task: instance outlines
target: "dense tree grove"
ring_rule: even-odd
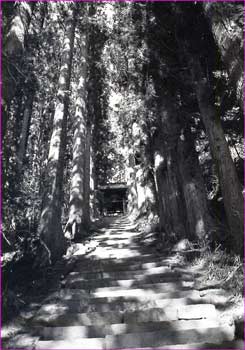
[[[134,219],[144,217],[150,222],[154,221],[163,240],[174,242],[184,238],[214,247],[219,244],[235,254],[243,254],[243,35],[243,4],[238,2],[193,2],[189,3],[175,2],[2,2],[3,33],[2,74],[3,223],[3,246],[5,251],[17,251],[32,264],[33,269],[52,264],[64,254],[70,239],[83,239],[88,233],[94,220],[101,215],[99,187],[109,183],[127,183],[128,189],[127,213]]]

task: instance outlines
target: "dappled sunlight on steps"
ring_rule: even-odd
[[[96,248],[87,255],[76,253],[68,262],[69,267],[64,274],[60,284],[60,289],[54,291],[44,300],[43,304],[32,318],[28,320],[29,334],[23,334],[15,344],[15,348],[34,349],[101,349],[124,348],[177,348],[181,349],[206,348],[241,348],[241,343],[234,341],[234,324],[229,320],[222,320],[218,315],[215,305],[224,305],[228,299],[225,294],[217,295],[214,303],[210,297],[195,289],[195,278],[197,274],[187,270],[177,255],[163,257],[153,251],[146,255],[138,238],[139,232],[135,232],[135,226],[128,222],[127,217],[114,219],[108,230],[103,229],[93,235],[93,240],[96,244]]]

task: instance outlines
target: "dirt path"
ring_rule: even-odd
[[[38,349],[103,349],[126,348],[202,349],[206,348],[243,349],[243,343],[234,340],[234,324],[230,318],[221,318],[216,308],[218,304],[227,302],[224,290],[216,291],[215,298],[210,297],[209,293],[195,289],[195,281],[198,273],[187,268],[176,254],[168,257],[160,256],[153,248],[146,253],[137,238],[141,233],[136,232],[125,216],[114,220],[107,229],[103,229],[94,235],[90,248],[78,245],[78,249],[65,265],[59,267],[64,273],[59,285],[44,301],[33,317],[27,319],[25,330],[12,339],[12,344],[7,348]]]

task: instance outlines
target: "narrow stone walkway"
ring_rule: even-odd
[[[86,256],[83,251],[77,251],[67,266],[59,289],[50,294],[41,307],[30,321],[31,345],[27,340],[21,347],[27,349],[102,349],[129,348],[202,349],[207,348],[242,349],[241,345],[234,340],[234,324],[228,320],[220,320],[215,306],[205,294],[195,289],[195,274],[187,270],[176,255],[168,257],[159,256],[154,250],[145,252],[137,238],[140,233],[135,231],[125,216],[114,220],[108,229],[101,230],[93,236],[93,249]]]

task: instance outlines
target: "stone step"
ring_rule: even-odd
[[[117,248],[110,248],[99,246],[86,255],[87,261],[88,264],[92,262],[96,264],[98,262],[103,263],[103,265],[118,264],[129,264],[133,262],[133,257],[138,258],[136,262],[139,262],[140,254],[137,250],[131,251],[130,248],[126,249]],[[82,265],[86,264],[87,263],[83,261],[85,257],[86,256],[82,253],[81,255],[79,251],[78,251],[74,253],[74,257],[78,258],[82,258]],[[148,257],[148,260],[145,258],[143,262],[147,261],[147,262],[151,261],[154,262],[153,258]],[[120,255],[120,259],[118,258]]]
[[[138,244],[134,244],[131,239],[125,239],[120,241],[115,239],[115,240],[108,241],[108,240],[105,242],[97,240],[95,240],[94,239],[93,244],[97,244],[97,246],[100,246],[105,248],[120,249],[132,249],[132,250],[136,249],[140,249],[140,247]],[[126,241],[128,242],[125,242]]]
[[[71,313],[63,308],[59,308],[55,305],[46,312],[38,312],[30,321],[32,326],[36,325],[51,326],[74,326],[81,325],[86,326],[111,324],[120,323],[131,323],[152,322],[156,322],[180,320],[201,319],[216,318],[216,311],[214,305],[208,304],[197,304],[193,305],[181,306],[183,305],[168,306],[164,308],[152,308],[143,310],[129,311],[124,312],[120,311],[114,312]]]
[[[176,290],[172,292],[162,292],[150,290],[132,289],[131,291],[131,295],[126,293],[118,296],[99,296],[95,297],[87,292],[85,291],[73,289],[62,289],[59,291],[57,291],[51,294],[44,300],[44,304],[52,303],[62,301],[64,302],[69,300],[74,301],[79,301],[83,303],[83,305],[87,305],[88,303],[93,304],[116,303],[132,301],[144,302],[154,300],[175,298],[191,298],[189,299],[199,298],[199,291],[189,289],[185,290]]]
[[[168,267],[164,266],[162,267],[158,267],[145,270],[140,270],[118,271],[110,271],[106,272],[102,271],[98,272],[89,272],[91,273],[85,272],[72,272],[67,276],[66,281],[80,280],[80,281],[104,279],[118,279],[116,280],[125,279],[133,279],[131,278],[139,279],[144,277],[148,278],[154,276],[152,277],[180,278],[180,277],[187,278],[193,278],[193,274],[188,272],[182,273],[173,271]]]
[[[118,300],[110,303],[103,303],[99,302],[92,303],[91,300],[60,300],[59,302],[49,303],[45,304],[39,309],[38,314],[42,314],[49,315],[55,312],[63,310],[66,312],[74,313],[107,312],[115,311],[117,312],[124,311],[122,312],[129,311],[142,310],[146,309],[159,307],[160,308],[164,308],[168,306],[176,306],[196,304],[201,304],[203,301],[200,296],[195,296],[195,297],[163,299],[141,300],[127,300],[122,301]]]
[[[183,345],[184,344],[166,345],[164,347],[166,349],[179,349],[183,350],[183,348],[187,350],[192,349],[235,349],[244,350],[244,341],[225,341],[227,342],[213,343],[191,343]],[[36,348],[35,344],[37,344],[39,337],[30,336],[30,334],[22,334],[13,337],[10,342],[4,344],[4,349],[10,349],[8,350],[17,349],[28,349],[32,350]],[[69,338],[64,342],[40,342],[39,340],[38,347],[40,349],[58,349],[59,346],[65,346],[61,349],[81,349],[81,341],[76,341],[74,344],[73,340],[76,340],[76,332],[78,328],[82,330],[82,335],[86,332],[83,327],[75,327],[76,331],[73,331],[74,338],[73,336],[72,343]],[[137,333],[142,329],[137,327],[150,327],[150,325],[146,323],[141,323],[143,324],[129,325],[122,324],[116,325],[110,325],[107,327],[112,327],[113,334],[120,334],[130,327],[130,332],[132,326],[136,331],[132,333]],[[93,349],[96,345],[96,349],[106,348],[105,347],[104,339],[88,339],[82,339],[82,343],[86,342],[86,349],[92,348]],[[174,329],[178,330],[189,329],[187,325],[191,322],[193,322],[193,330],[199,328],[196,322],[202,322],[200,321],[184,321],[186,325],[180,326],[183,321],[178,321],[176,322],[171,322],[170,325],[172,324]],[[64,330],[64,333],[66,328],[63,328],[51,334],[55,334],[58,338],[60,333]],[[57,328],[47,327],[44,332],[46,332],[46,329],[51,332]],[[154,347],[154,350],[163,350],[162,347]],[[65,335],[73,334],[68,331]],[[209,328],[213,328],[211,322]],[[166,330],[166,324],[162,327]],[[157,327],[157,323],[153,324]],[[176,323],[180,324],[178,327]],[[66,327],[70,329],[73,327]],[[42,335],[41,331],[39,335]]]
[[[91,325],[101,326],[107,324],[112,324],[123,323],[123,317],[124,317],[123,313],[107,312],[76,313],[67,313],[62,309],[60,310],[55,310],[55,312],[47,315],[46,313],[36,315],[30,322],[30,326],[49,326],[54,327],[60,326],[64,327],[69,326],[75,326],[79,325],[86,326],[93,326]]]
[[[53,308],[65,311],[74,312],[108,312],[114,310],[123,311],[127,309],[130,310],[137,310],[141,308],[160,307],[164,307],[171,304],[178,305],[207,304],[214,304],[220,306],[225,305],[228,299],[224,296],[208,297],[200,297],[199,292],[194,290],[169,293],[161,293],[155,294],[154,292],[146,293],[142,291],[135,290],[136,293],[117,297],[98,297],[82,296],[76,291],[72,291],[68,294],[60,293],[55,293],[53,297],[46,300],[40,311],[40,312],[53,313]]]
[[[242,341],[235,340],[233,341],[228,341],[220,343],[200,343],[184,344],[184,347],[183,344],[170,345],[166,345],[164,348],[166,350],[172,350],[170,349],[177,350],[177,349],[184,350],[189,350],[193,349],[197,350],[202,349],[206,350],[213,349],[224,349],[228,350],[233,349],[240,350],[244,350],[244,342]],[[156,350],[162,350],[164,349],[161,347],[155,347],[153,348],[155,349],[151,348],[149,349]]]
[[[115,335],[131,333],[158,331],[170,332],[174,329],[176,331],[194,329],[201,329],[214,328],[220,326],[218,318],[213,319],[193,320],[186,321],[158,322],[132,323],[134,324],[116,324],[100,326],[78,326],[68,327],[37,327],[33,330],[33,334],[39,336],[41,340],[71,340],[79,338],[102,338],[108,335]]]
[[[138,237],[133,233],[129,233],[129,236],[127,231],[127,233],[118,233],[118,231],[114,231],[107,235],[93,236],[92,241],[97,243],[100,244],[108,245],[122,243],[128,246],[130,246],[131,243],[139,248],[140,247],[139,244],[135,238]]]
[[[149,292],[153,291],[156,293],[163,292],[167,292],[171,290],[188,290],[193,289],[194,283],[191,281],[179,281],[175,282],[155,283],[144,284],[138,283],[137,288],[132,288],[132,286],[125,287],[119,286],[115,287],[111,287],[95,288],[95,290],[90,289],[91,294],[96,297],[110,297],[127,296],[131,295],[137,296],[143,293],[146,294]]]
[[[25,349],[26,350],[31,350],[35,349],[35,343],[36,345],[40,337],[36,337],[32,336],[28,333],[24,333],[20,334],[13,332],[13,335],[8,340],[4,339],[1,339],[1,349],[8,350],[13,350],[17,349],[21,350]]]
[[[115,230],[113,229],[110,233],[110,234],[105,233],[101,232],[92,236],[93,241],[95,239],[103,241],[103,242],[114,239],[114,234],[117,234],[118,236],[118,232],[121,230]],[[119,240],[123,240],[128,239],[128,240],[132,238],[130,237],[122,237],[124,236],[127,234],[123,229],[122,232],[122,236],[120,234],[120,237],[116,239]]]
[[[149,321],[158,322],[163,321],[184,320],[207,319],[216,317],[217,313],[214,305],[210,304],[194,304],[196,305],[174,306],[168,306],[164,308],[154,308],[143,310],[137,310],[133,312],[124,312],[124,323],[130,323],[151,322]]]
[[[83,263],[79,262],[80,261],[76,262],[73,268],[73,272],[91,273],[102,272],[119,272],[123,271],[128,272],[126,271],[146,270],[150,268],[157,267],[167,267],[172,266],[170,267],[180,266],[178,265],[180,264],[167,261],[161,260],[153,262],[147,262],[145,263],[140,261],[135,263],[133,262],[110,263],[106,262],[102,263],[103,262],[91,261],[90,260]]]
[[[132,238],[126,238],[120,237],[116,239],[115,238],[111,238],[105,239],[105,237],[103,236],[97,236],[93,238],[93,242],[97,242],[101,244],[111,245],[112,244],[122,244],[130,246],[130,244],[133,244],[133,242]]]
[[[129,238],[127,239],[138,237],[136,236],[140,236],[140,234],[139,232],[135,232],[132,230],[119,229],[115,227],[110,229],[110,232],[102,233],[92,237],[99,239],[106,238],[106,240],[119,239],[125,238],[124,239]]]
[[[167,266],[161,266],[157,267],[153,267],[153,268],[137,270],[137,269],[133,270],[129,270],[107,271],[83,271],[83,269],[80,270],[82,271],[73,271],[68,274],[67,279],[69,279],[73,277],[82,277],[85,279],[92,279],[113,278],[118,278],[127,279],[124,277],[130,278],[134,277],[136,275],[148,275],[162,273],[169,273],[169,272],[173,273],[173,271]]]
[[[234,337],[234,327],[228,326],[222,326],[222,327],[194,329],[184,330],[177,330],[173,329],[165,331],[150,332],[138,333],[133,333],[113,336],[111,335],[106,336],[106,348],[109,349],[126,348],[130,348],[163,347],[176,344],[176,340],[179,344],[183,344],[183,348],[185,348],[185,344],[192,343],[200,343],[209,341],[210,342],[219,343],[225,341],[232,341]]]
[[[66,350],[70,349],[74,350],[89,349],[94,349],[98,350],[102,349],[106,349],[106,345],[105,340],[104,338],[94,338],[96,339],[90,338],[91,339],[85,338],[81,338],[79,339],[72,340],[44,341],[39,341],[36,345],[35,349],[42,349],[42,350],[46,349],[48,350],[53,349],[62,350],[60,349]]]
[[[111,286],[101,286],[99,283],[94,285],[83,283],[85,284],[72,285],[66,286],[70,289],[74,289],[78,290],[87,291],[91,294],[95,296],[119,296],[125,294],[131,293],[131,291],[140,290],[155,290],[155,292],[166,292],[172,289],[176,289],[185,290],[192,289],[194,286],[194,282],[190,281],[177,281],[173,282],[151,283],[144,283],[138,282],[134,280],[127,281],[122,281],[121,283],[117,283],[117,285]]]
[[[158,262],[162,262],[168,264],[174,260],[170,257],[171,258],[163,258],[162,256],[158,255],[148,254],[144,254],[127,257],[120,258],[116,257],[112,258],[111,257],[101,258],[95,255],[89,254],[91,255],[85,256],[87,257],[81,256],[76,256],[76,260],[77,262],[86,263],[86,262],[91,263],[99,263],[100,265],[121,264],[129,263],[127,264],[136,263]]]
[[[40,341],[36,344],[35,349],[80,349],[107,349],[138,348],[152,348],[173,346],[175,348],[176,340],[179,347],[182,343],[182,349],[186,349],[186,344],[200,345],[206,342],[213,343],[217,346],[219,343],[223,343],[225,341],[231,342],[233,340],[234,334],[233,328],[229,326],[223,326],[221,327],[196,329],[180,330],[175,330],[173,329],[165,331],[146,332],[138,333],[132,333],[120,335],[108,335],[104,338],[82,338],[66,340]]]
[[[137,287],[146,284],[168,283],[169,282],[178,283],[182,281],[194,281],[192,275],[185,275],[181,276],[177,274],[158,274],[156,275],[150,275],[146,276],[138,275],[134,276],[134,278],[130,279],[123,279],[105,278],[101,279],[85,280],[81,277],[75,278],[69,278],[62,281],[62,285],[70,289],[90,289],[92,290],[97,288],[110,287],[122,287],[126,288],[131,287]]]

